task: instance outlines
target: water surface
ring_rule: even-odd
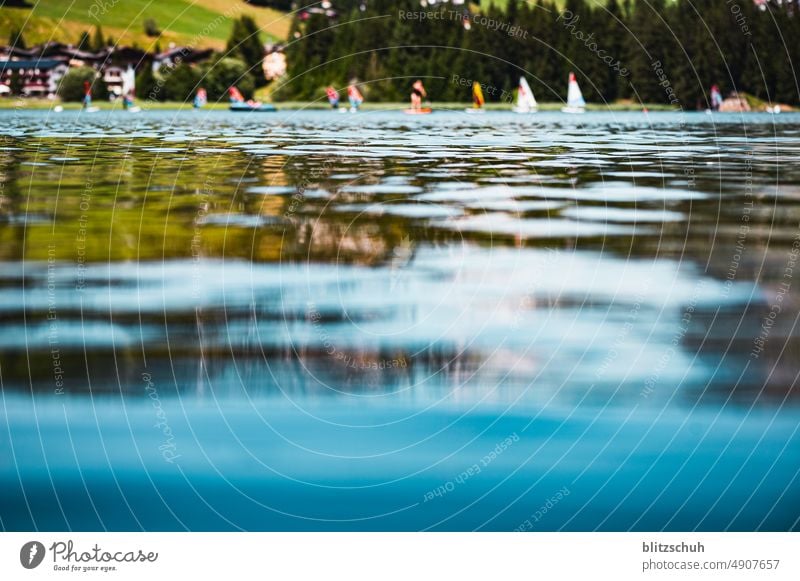
[[[11,491],[0,500],[4,528],[323,529],[517,529],[560,489],[571,492],[533,530],[788,529],[798,527],[798,308],[797,261],[800,245],[800,116],[606,113],[584,115],[438,112],[420,119],[389,111],[348,115],[299,111],[257,116],[220,112],[64,113],[6,111],[0,131],[0,370],[7,432],[0,475]],[[479,471],[432,501],[429,493],[455,479],[509,437],[511,442]]]

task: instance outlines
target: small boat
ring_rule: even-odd
[[[404,109],[403,113],[412,115],[423,114],[429,114],[433,112],[432,108],[426,107],[427,108],[411,109]]]
[[[585,112],[585,102],[573,71],[569,75],[569,80],[567,101],[567,105],[561,109],[562,113],[581,114]]]
[[[229,110],[235,112],[277,112],[277,108],[270,104],[264,104],[257,102],[250,102],[234,103],[232,102],[229,107]]]
[[[511,109],[516,113],[527,113],[536,112],[538,108],[538,105],[531,89],[529,85],[524,77],[520,77],[517,98],[517,104]]]
[[[480,114],[485,113],[483,106],[485,103],[485,101],[480,84],[477,82],[473,82],[472,92],[473,102],[473,107],[465,109],[465,113],[476,114]]]
[[[229,89],[230,101],[229,111],[240,112],[276,112],[277,110],[272,104],[263,104],[257,101],[251,100],[245,100],[244,97],[236,87],[232,87]]]

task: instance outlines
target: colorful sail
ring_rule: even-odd
[[[207,91],[203,88],[199,88],[196,93],[193,104],[195,108],[201,108],[207,104]]]
[[[713,85],[711,88],[711,108],[714,110],[718,110],[722,104],[723,100],[721,93],[717,85]]]
[[[237,87],[230,87],[229,89],[230,101],[233,103],[240,103],[245,102],[244,97]]]
[[[351,84],[348,88],[348,98],[352,109],[356,109],[364,102],[364,98],[356,86]]]
[[[84,95],[83,104],[84,108],[89,108],[92,104],[92,96],[91,85],[88,81],[84,81],[83,86],[84,84]]]
[[[472,90],[473,98],[473,106],[476,108],[480,108],[484,105],[485,101],[480,84],[477,82],[473,82],[473,92]]]
[[[527,81],[524,77],[520,77],[517,99],[517,108],[520,110],[529,110],[536,109],[538,106],[531,89]]]
[[[332,86],[328,86],[326,89],[326,95],[330,105],[334,108],[338,107],[340,97],[338,91]]]
[[[583,108],[586,104],[578,84],[574,73],[570,72],[569,77],[569,81],[567,101],[567,106],[571,108]]]

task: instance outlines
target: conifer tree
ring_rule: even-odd
[[[95,28],[91,43],[91,50],[95,51],[99,51],[105,48],[106,44],[104,43],[106,42],[103,35],[101,26],[97,25]]]

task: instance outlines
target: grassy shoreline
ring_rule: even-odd
[[[48,110],[60,104],[65,110],[81,110],[81,103],[75,102],[63,103],[57,99],[53,100],[36,98],[13,98],[5,97],[0,99],[0,110]],[[627,100],[608,104],[590,103],[586,105],[586,111],[641,112],[644,108]],[[309,102],[289,101],[273,103],[280,110],[330,110],[330,106],[323,100]],[[151,102],[138,100],[136,104],[144,110],[183,110],[192,109],[192,102]],[[361,109],[365,111],[394,111],[408,108],[408,102],[373,102],[363,104]],[[434,102],[430,104],[435,110],[444,111],[450,110],[459,111],[472,106],[471,102]],[[122,110],[121,102],[96,101],[92,104],[103,110]],[[644,107],[651,112],[680,111],[675,107],[663,104],[646,104]],[[510,111],[513,105],[505,103],[488,103],[484,109],[491,111]],[[559,111],[564,103],[539,103],[539,111]],[[229,106],[227,102],[207,103],[204,110],[227,110]],[[755,107],[752,112],[759,112]]]
[[[0,110],[48,110],[60,104],[66,110],[81,110],[81,103],[75,102],[63,103],[59,100],[31,98],[0,98]],[[308,102],[289,101],[273,103],[280,110],[330,110],[330,106],[325,101]],[[136,104],[144,110],[183,110],[192,108],[192,102],[157,102],[137,101]],[[642,111],[642,106],[621,102],[608,104],[587,104],[587,111]],[[398,110],[408,108],[408,102],[387,102],[385,103],[366,103],[360,108],[365,111]],[[436,110],[460,110],[471,107],[471,102],[434,102],[430,105]],[[122,110],[121,102],[96,101],[92,104],[103,110]],[[491,111],[511,110],[512,105],[503,103],[489,103],[484,108]],[[563,107],[563,103],[539,103],[539,111],[556,111]],[[649,111],[675,111],[675,107],[659,104],[646,105]],[[208,103],[204,109],[217,110],[228,110],[228,102]]]

